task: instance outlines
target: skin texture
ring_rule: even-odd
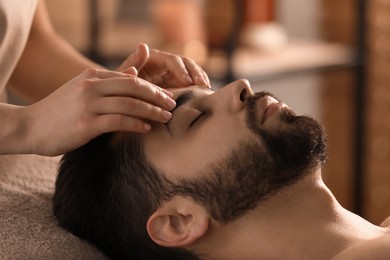
[[[121,72],[104,72],[104,68],[89,60],[78,52],[56,33],[51,24],[43,0],[40,0],[34,17],[28,42],[9,83],[13,91],[33,103],[31,106],[23,107],[0,103],[0,110],[3,124],[0,129],[0,154],[19,153],[32,153],[44,155],[58,155],[79,147],[100,134],[112,131],[124,131],[144,133],[150,130],[150,121],[165,122],[171,118],[170,111],[175,105],[169,92],[160,87],[185,87],[196,83],[209,88],[209,80],[205,72],[191,59],[152,49],[145,44],[140,44],[135,52],[128,57],[117,70]]]
[[[156,129],[143,137],[146,153],[151,164],[160,169],[163,174],[174,182],[179,183],[185,179],[191,193],[181,193],[165,203],[151,215],[147,225],[148,233],[155,243],[167,247],[180,247],[214,259],[332,259],[370,259],[373,255],[383,260],[390,256],[390,251],[387,242],[390,236],[388,228],[377,226],[344,209],[323,182],[321,175],[321,163],[324,158],[308,163],[306,168],[295,168],[301,171],[301,178],[284,186],[277,192],[262,200],[254,207],[248,207],[244,213],[227,221],[215,214],[195,196],[189,194],[198,190],[189,188],[187,183],[209,177],[210,171],[204,170],[228,154],[243,141],[252,139],[252,144],[256,142],[256,134],[245,126],[245,117],[243,111],[242,93],[245,88],[247,93],[252,93],[246,81],[237,81],[214,93],[199,89],[196,97],[173,112],[174,117],[171,121],[172,134],[163,128]],[[282,111],[286,108],[284,104],[277,103],[271,98],[262,98],[257,101],[257,119],[262,122],[262,128],[273,134],[288,127],[283,121]],[[304,155],[300,152],[290,153],[290,157],[283,157],[284,164],[279,163],[279,170],[286,166],[290,170],[295,169],[288,163],[290,159],[294,162],[302,160]],[[208,197],[214,202],[224,191],[235,199],[239,197],[233,191],[215,187]],[[233,182],[240,186],[243,198],[256,196],[256,192],[238,181]],[[241,159],[244,170],[252,170],[245,160],[248,156]],[[187,90],[173,91],[175,99]],[[199,115],[199,111],[207,115],[191,123]],[[163,152],[161,147],[171,147],[169,154]],[[275,154],[283,154],[282,145],[277,149]],[[302,126],[309,133],[313,133],[311,127]],[[272,154],[275,144],[266,149]],[[263,114],[264,110],[269,104],[268,112]],[[260,147],[267,146],[260,141]],[[206,182],[198,188],[207,186]],[[231,164],[227,169],[234,169]],[[303,145],[299,141],[296,146]],[[239,199],[241,204],[245,199]],[[199,209],[199,204],[205,207]],[[219,208],[214,205],[211,209]],[[231,177],[226,174],[225,179]],[[225,209],[224,214],[230,212]]]
[[[295,116],[287,106],[266,93],[254,94],[246,80],[238,80],[216,91],[194,87],[172,90],[177,105],[168,124],[154,123],[151,131],[146,136],[121,132],[100,136],[88,144],[64,156],[60,167],[54,200],[54,213],[62,227],[93,243],[114,258],[171,259],[222,259],[353,259],[371,259],[369,255],[384,259],[389,257],[388,247],[389,227],[376,226],[342,207],[322,180],[321,166],[325,158],[323,151],[326,140],[319,124],[307,117]]]

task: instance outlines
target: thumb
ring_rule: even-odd
[[[139,70],[148,62],[150,56],[148,44],[147,46],[145,43],[139,43],[137,47],[136,52],[132,53],[122,64],[119,69],[120,70],[126,69],[132,66]]]
[[[137,69],[133,66],[132,66],[130,67],[129,67],[121,71],[123,73],[125,73],[133,76],[137,76],[138,74],[138,73]]]
[[[141,44],[138,44],[136,52],[135,51],[134,56],[130,58],[133,60],[131,61],[134,62],[133,66],[137,68],[139,70],[148,62],[150,55],[149,49],[148,45],[144,43],[139,43]]]

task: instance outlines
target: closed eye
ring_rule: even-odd
[[[190,124],[189,127],[191,127],[197,123],[198,121],[199,123],[199,121],[202,117],[206,115],[206,113],[204,112],[200,114],[198,114],[200,115],[195,118],[194,119]]]

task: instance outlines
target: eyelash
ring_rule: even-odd
[[[207,114],[204,112],[203,111],[200,115],[195,118],[194,119],[190,124],[189,127],[191,127],[195,124],[196,124],[197,121],[201,118]]]

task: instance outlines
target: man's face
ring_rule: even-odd
[[[146,157],[151,164],[166,175],[184,195],[192,196],[197,200],[204,203],[216,218],[227,221],[235,218],[242,213],[255,206],[257,202],[273,192],[301,177],[310,168],[317,166],[325,159],[325,141],[322,129],[316,121],[307,117],[298,117],[285,105],[267,93],[253,93],[247,81],[238,80],[221,89],[214,91],[196,87],[172,90],[177,103],[172,119],[167,125],[155,124],[151,133],[142,136]],[[213,201],[205,202],[210,197]],[[191,191],[188,194],[184,190]]]
[[[210,164],[219,159],[224,158],[243,141],[251,140],[259,142],[255,135],[248,127],[246,123],[246,103],[240,99],[254,94],[246,81],[238,80],[217,91],[196,87],[185,88],[172,91],[177,104],[176,110],[172,111],[173,117],[168,124],[159,124],[153,125],[152,131],[143,138],[146,155],[152,164],[168,173],[170,178],[198,178],[197,174]],[[258,104],[256,121],[261,125],[267,105],[278,102],[270,97],[264,97]],[[262,124],[263,128],[273,129],[281,126],[275,113]],[[277,103],[275,107],[279,111],[284,105]]]

